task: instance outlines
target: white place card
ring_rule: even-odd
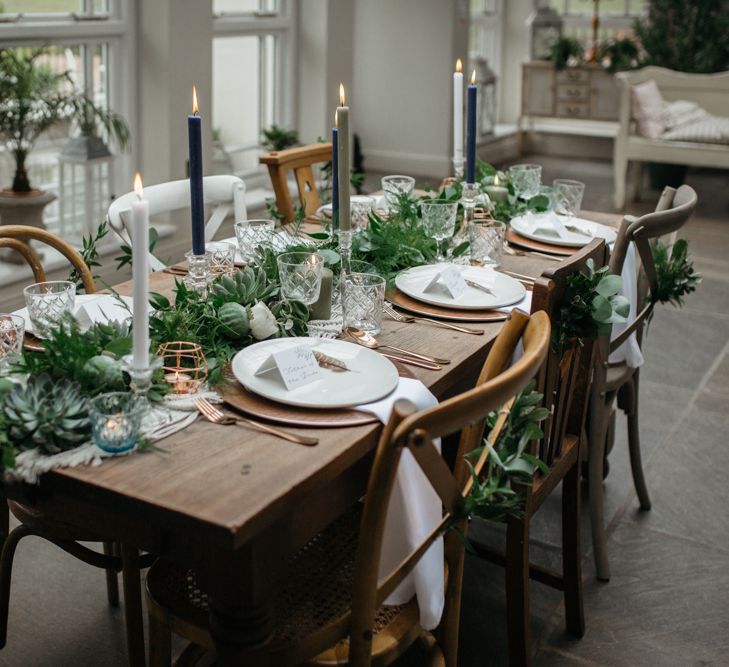
[[[561,239],[570,235],[563,222],[557,214],[552,212],[534,217],[538,218],[534,229],[534,233],[540,232],[550,234],[555,234]]]
[[[459,269],[453,265],[448,265],[437,273],[424,289],[423,292],[432,291],[439,283],[443,285],[452,298],[457,299],[465,292],[467,285]]]
[[[304,346],[296,346],[272,353],[261,365],[254,375],[259,375],[270,372],[277,372],[280,376],[288,391],[311,383],[321,378],[321,369],[311,349]]]
[[[115,297],[106,295],[102,295],[97,298],[85,302],[79,306],[74,315],[82,329],[90,328],[94,323],[105,323],[113,321],[120,322],[125,322],[133,316],[128,308]]]

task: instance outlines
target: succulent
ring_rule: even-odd
[[[235,302],[245,305],[251,305],[258,301],[265,301],[277,293],[278,287],[268,281],[265,271],[261,269],[255,270],[248,265],[232,276],[224,276],[212,286],[216,296],[222,297],[224,302]]]
[[[249,335],[251,330],[248,311],[246,307],[236,302],[225,302],[218,310],[218,316],[223,327],[221,332],[227,337],[234,340],[243,338]]]
[[[78,384],[64,379],[52,381],[49,375],[45,374],[30,377],[26,386],[16,385],[5,397],[2,407],[2,419],[8,442],[20,450],[27,450],[37,448],[44,454],[53,454],[76,447],[89,439],[91,428],[88,412],[88,399],[82,396]]]

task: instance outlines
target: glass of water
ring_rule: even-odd
[[[299,301],[307,305],[314,303],[319,297],[321,286],[323,260],[322,256],[316,253],[302,252],[289,252],[278,256],[277,260],[282,294],[286,299]]]
[[[503,222],[492,220],[474,220],[469,228],[471,258],[485,265],[496,268],[501,265],[505,236],[506,226]]]
[[[559,214],[571,217],[578,215],[580,211],[585,188],[585,184],[577,180],[563,179],[555,179],[553,182],[553,199],[555,212]]]
[[[237,241],[240,253],[245,261],[248,262],[254,260],[256,248],[260,246],[267,247],[271,247],[274,237],[275,221],[266,219],[252,219],[248,220],[237,221],[234,226]]]
[[[539,194],[541,182],[541,173],[542,169],[541,165],[533,164],[518,164],[509,167],[509,176],[517,197],[522,199],[527,200]]]
[[[379,275],[368,273],[350,273],[344,275],[343,303],[343,313],[344,327],[354,327],[373,334],[381,332],[384,302],[385,286],[385,279]]]
[[[458,203],[439,200],[432,200],[420,202],[424,229],[427,234],[436,240],[437,244],[437,254],[436,261],[441,262],[446,261],[445,256],[442,250],[442,241],[449,239],[454,235]]]
[[[404,175],[391,175],[381,178],[381,185],[384,192],[385,198],[389,208],[396,208],[399,202],[399,198],[404,194],[410,194],[414,190],[415,182],[414,178]]]
[[[65,281],[49,281],[30,285],[24,289],[24,296],[29,315],[35,334],[41,337],[47,336],[52,329],[61,323],[65,314],[74,312],[76,292],[76,286],[73,282]]]
[[[355,195],[350,197],[350,210],[352,226],[356,229],[366,229],[369,224],[369,215],[375,208],[376,200],[372,197],[364,195]]]

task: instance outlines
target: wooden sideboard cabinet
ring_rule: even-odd
[[[550,61],[532,61],[522,65],[522,117],[549,117],[609,121],[616,121],[618,116],[618,90],[613,75],[609,74],[600,65],[592,65],[556,70]]]

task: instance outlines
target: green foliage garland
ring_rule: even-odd
[[[239,327],[231,328],[228,317],[223,320],[219,313],[224,304],[240,304],[249,318],[252,307],[261,302],[267,306],[277,321],[278,329],[274,336],[307,336],[308,308],[300,302],[280,299],[278,282],[269,279],[264,269],[247,266],[232,277],[228,276],[218,277],[211,286],[211,295],[203,297],[180,282],[176,282],[174,303],[161,294],[153,293],[150,302],[155,311],[150,318],[150,328],[152,343],[155,348],[162,343],[182,340],[202,345],[209,367],[208,381],[213,384],[221,380],[223,367],[237,351],[256,340],[252,330]]]

